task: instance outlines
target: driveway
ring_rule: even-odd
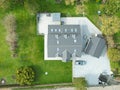
[[[76,58],[73,62],[73,77],[85,77],[85,78],[87,81],[89,85],[97,85],[99,81],[98,79],[99,75],[103,72],[105,72],[109,74],[111,74],[111,72],[109,60],[107,56],[107,54],[104,54],[106,55],[99,57],[101,58],[96,58],[89,55],[84,55],[80,58]],[[77,65],[75,64],[75,60],[85,60],[86,62],[86,64],[84,65]]]

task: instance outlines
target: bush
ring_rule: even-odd
[[[83,5],[78,4],[80,5],[76,5],[76,14],[78,15],[79,14],[83,14],[84,11],[85,13],[85,6]]]
[[[109,16],[113,15],[118,12],[120,11],[120,0],[107,0],[105,4],[104,5],[103,9],[102,9],[105,14]]]
[[[115,46],[115,45],[114,41],[113,36],[106,36],[106,38],[107,44],[109,48],[114,48]]]
[[[109,48],[108,51],[108,56],[110,60],[115,61],[120,61],[120,51],[118,49],[114,48]]]
[[[103,15],[101,18],[101,27],[100,27],[103,34],[106,35],[114,35],[116,33],[120,31],[120,23],[119,18],[118,18],[114,16],[110,17]]]
[[[76,0],[65,0],[65,4],[68,5],[74,5],[74,4]]]
[[[85,78],[74,78],[73,81],[73,83],[77,90],[87,90],[86,85],[87,87],[87,84]]]
[[[23,67],[21,67],[17,70],[16,77],[16,81],[21,85],[31,85],[34,80],[35,76],[35,74],[32,68],[27,66]]]

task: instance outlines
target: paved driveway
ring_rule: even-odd
[[[76,59],[81,60],[85,60],[87,63],[84,65],[76,65],[75,63],[75,59],[73,62],[73,77],[85,77],[85,78],[87,81],[89,85],[97,85],[99,80],[98,79],[99,75],[103,72],[107,72],[109,75],[111,73],[110,64],[106,54],[104,54],[106,55],[99,58],[96,58],[89,55],[84,55],[80,58],[76,58]]]

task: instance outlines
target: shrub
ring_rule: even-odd
[[[83,5],[78,4],[80,5],[76,5],[76,14],[78,15],[79,14],[83,14],[84,11],[85,13],[85,6]]]
[[[107,0],[105,4],[104,5],[103,9],[102,9],[105,14],[109,16],[113,15],[118,12],[120,11],[120,0]]]
[[[115,61],[120,61],[120,51],[118,49],[114,48],[109,48],[108,51],[108,56],[110,60]]]
[[[23,66],[25,67],[21,67],[17,70],[16,77],[16,81],[21,85],[31,85],[34,80],[35,76],[35,74],[32,68],[28,66]]]
[[[73,83],[77,90],[88,90],[86,88],[87,84],[85,78],[74,78],[73,81]]]
[[[110,17],[103,15],[101,18],[101,24],[102,24],[100,28],[101,28],[102,33],[105,35],[112,35],[120,31],[120,23],[119,18],[118,18],[114,16]]]
[[[115,46],[115,45],[114,41],[113,36],[106,36],[106,38],[107,44],[109,48],[114,48]]]

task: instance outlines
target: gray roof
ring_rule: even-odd
[[[87,46],[85,50],[85,54],[86,53],[95,57],[99,58],[100,57],[102,53],[104,48],[105,48],[106,44],[105,40],[103,38],[99,37],[94,37],[92,38],[88,41],[88,42]]]
[[[58,57],[59,56],[67,60],[71,58],[73,53],[76,53],[76,56],[80,57],[81,56],[82,48],[82,39],[81,34],[80,25],[49,25],[48,28],[48,39],[47,37],[48,41],[48,57],[56,57],[56,53]],[[65,54],[65,50],[67,52],[64,56],[63,53],[64,52]]]

